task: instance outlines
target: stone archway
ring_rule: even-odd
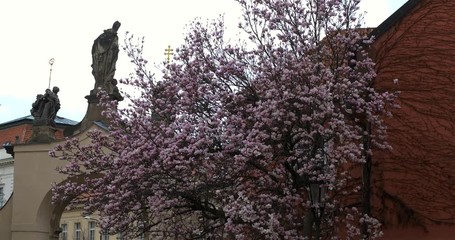
[[[25,240],[41,240],[58,239],[60,217],[64,210],[67,204],[63,203],[55,205],[51,203],[51,187],[52,183],[61,183],[65,180],[64,176],[57,172],[55,169],[67,163],[50,157],[48,153],[57,143],[39,144],[28,144],[16,145],[14,150],[15,156],[14,193],[7,205],[0,213],[0,239]],[[92,126],[74,136],[78,138],[83,142],[87,139],[86,132],[95,128],[100,129],[95,123]]]
[[[51,190],[50,190],[45,196],[40,205],[36,217],[36,222],[45,224],[45,225],[49,224],[49,239],[59,239],[59,234],[61,230],[59,225],[60,219],[64,210],[68,203],[51,204],[52,194]]]

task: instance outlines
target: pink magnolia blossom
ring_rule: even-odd
[[[167,65],[162,79],[156,79],[146,68],[146,60],[142,58],[143,40],[136,44],[133,38],[127,38],[124,49],[136,66],[130,78],[120,81],[139,90],[139,97],[124,93],[130,103],[126,109],[116,109],[115,104],[104,97],[105,116],[110,120],[110,129],[107,133],[96,131],[89,132],[91,144],[82,147],[77,139],[70,139],[50,153],[68,162],[67,166],[58,170],[69,177],[67,182],[53,185],[53,201],[67,200],[83,194],[87,196],[84,204],[86,212],[100,211],[102,227],[112,232],[123,232],[125,236],[131,238],[143,232],[155,233],[157,238],[242,239],[302,239],[316,235],[305,233],[307,227],[314,232],[316,227],[314,218],[308,218],[314,208],[323,207],[319,228],[321,236],[336,238],[363,238],[360,228],[361,224],[368,224],[368,238],[380,236],[379,221],[351,207],[357,203],[360,181],[350,174],[350,169],[362,164],[371,151],[362,144],[367,136],[373,147],[385,148],[390,146],[384,141],[386,129],[381,119],[396,96],[391,93],[375,91],[373,86],[375,75],[374,64],[363,48],[370,40],[357,29],[356,12],[360,1],[296,0],[236,0],[244,9],[243,21],[240,26],[250,38],[236,44],[225,42],[223,19],[206,24],[194,21],[183,45],[176,52],[173,62]],[[311,203],[308,190],[311,182],[319,182],[328,191],[321,203]],[[371,131],[364,130],[367,123],[373,127]],[[309,227],[305,219],[313,219]]]

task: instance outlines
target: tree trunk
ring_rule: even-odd
[[[313,225],[315,221],[313,211],[310,209],[309,208],[306,212],[304,220],[304,235],[305,239],[311,239],[312,233],[312,231]]]

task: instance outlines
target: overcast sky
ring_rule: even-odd
[[[115,20],[120,21],[119,40],[122,45],[126,30],[138,36],[145,36],[145,55],[151,63],[160,63],[165,60],[164,49],[169,45],[174,48],[182,43],[186,24],[196,17],[207,18],[215,18],[220,14],[224,14],[228,31],[235,32],[240,15],[237,3],[232,0],[171,0],[161,1],[139,0],[122,1],[118,0],[80,0],[76,1],[60,0],[16,0],[14,1],[0,1],[0,24],[2,33],[0,37],[0,123],[29,115],[31,106],[37,93],[44,93],[49,81],[49,60],[54,57],[51,86],[58,86],[60,90],[59,97],[62,105],[58,115],[77,121],[82,119],[86,111],[87,103],[85,97],[94,86],[94,80],[91,74],[91,48],[94,40],[105,29],[110,28]],[[361,10],[366,12],[366,27],[375,27],[407,1],[405,0],[363,0]],[[120,79],[128,76],[132,68],[124,52],[120,51],[115,78]]]

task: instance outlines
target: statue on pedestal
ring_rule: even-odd
[[[46,89],[44,94],[37,94],[35,102],[32,104],[32,108],[30,111],[35,120],[35,123],[41,122],[42,123],[54,123],[57,113],[60,108],[60,102],[58,97],[59,87],[53,87],[52,92],[50,89]]]
[[[104,31],[98,38],[94,40],[91,53],[92,53],[92,73],[95,79],[95,86],[91,93],[93,95],[97,93],[99,87],[105,90],[109,94],[113,94],[114,88],[113,81],[116,68],[116,63],[118,56],[119,49],[117,32],[120,26],[120,22],[116,21],[111,28]]]
[[[82,129],[86,128],[95,121],[101,121],[107,123],[108,121],[102,113],[105,109],[100,103],[100,99],[97,95],[100,89],[108,94],[110,100],[114,100],[118,102],[123,100],[118,88],[116,85],[118,81],[114,79],[116,68],[116,63],[118,58],[119,48],[117,32],[120,27],[120,22],[115,21],[110,29],[107,29],[94,40],[91,51],[92,57],[92,74],[95,79],[95,85],[93,90],[91,90],[89,95],[85,96],[88,103],[87,111],[85,116],[78,126]]]

